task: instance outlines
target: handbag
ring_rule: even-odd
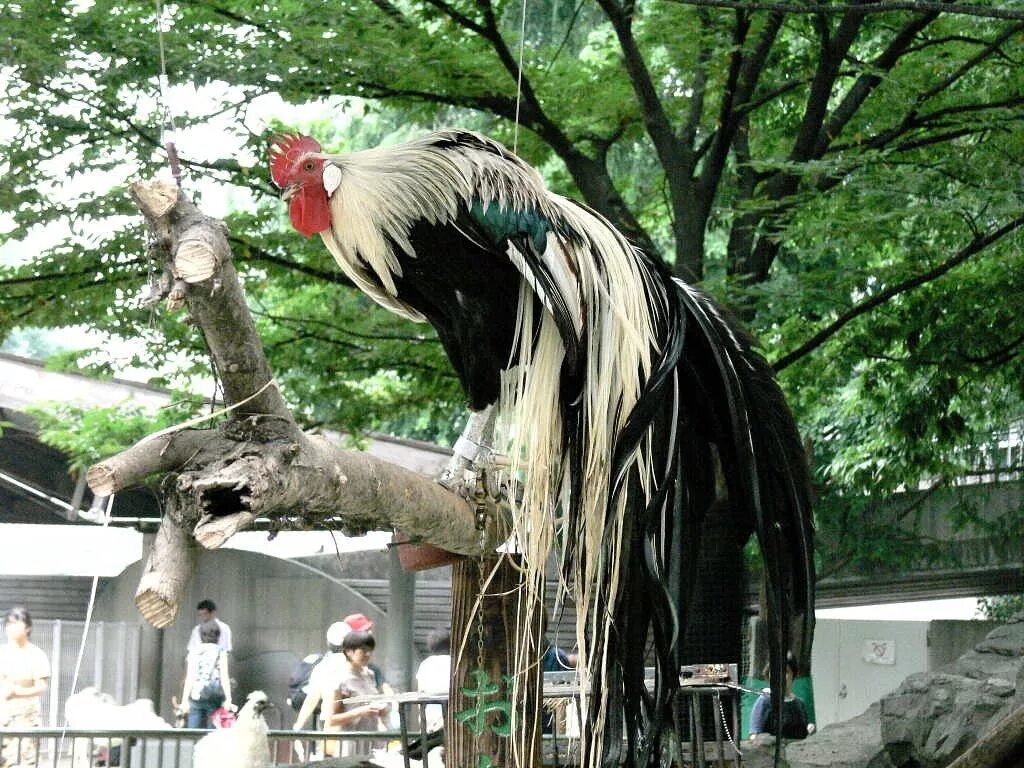
[[[212,667],[209,671],[209,675],[196,697],[198,701],[218,707],[225,701],[225,694],[220,676],[219,664],[221,656],[221,652],[219,649],[217,655]]]
[[[214,728],[221,729],[230,728],[235,724],[236,718],[236,714],[222,706],[213,711],[208,719]]]
[[[219,678],[207,682],[199,692],[198,700],[207,703],[215,704],[218,706],[223,703],[226,697],[222,684]]]

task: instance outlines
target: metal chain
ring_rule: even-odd
[[[738,756],[742,757],[743,754],[733,737],[731,732],[725,715],[720,693],[718,691],[714,691],[713,695],[726,736],[728,740],[735,750]]]
[[[484,671],[484,664],[485,628],[484,623],[484,592],[486,588],[485,557],[482,546],[478,560],[478,591],[477,614],[477,668]],[[486,503],[487,495],[485,470],[480,468],[477,473],[473,498],[475,505],[475,526],[481,537],[481,543],[485,540],[487,524],[487,514]]]
[[[477,668],[484,671],[484,663],[485,629],[484,622],[484,591],[486,587],[486,582],[484,574],[485,564],[484,554],[480,554],[478,562],[479,584],[478,592],[477,623]]]

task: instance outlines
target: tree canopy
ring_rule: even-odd
[[[1024,16],[992,3],[854,3],[809,5],[679,0],[354,0],[329,5],[299,0],[271,4],[202,0],[166,5],[161,42],[153,3],[101,0],[71,4],[24,0],[0,3],[0,174],[0,229],[10,255],[0,270],[0,338],[23,329],[84,325],[115,337],[145,338],[147,364],[186,360],[198,369],[206,365],[201,338],[182,320],[140,309],[133,297],[151,269],[124,183],[165,168],[159,76],[162,58],[176,98],[172,109],[187,186],[231,202],[232,246],[274,370],[297,414],[306,423],[385,429],[415,437],[446,439],[460,421],[461,393],[433,332],[389,316],[348,285],[319,241],[305,241],[289,228],[265,167],[268,136],[277,127],[247,118],[262,98],[325,105],[309,129],[333,152],[358,149],[445,124],[484,130],[516,147],[561,192],[583,199],[687,281],[699,283],[738,312],[764,344],[813,449],[826,559],[868,562],[888,533],[875,525],[864,496],[948,481],[972,469],[978,444],[1024,415],[1024,254]],[[42,226],[62,234],[58,245],[36,253],[26,238]],[[208,123],[223,127],[223,154],[191,136]]]

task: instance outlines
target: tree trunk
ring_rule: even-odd
[[[540,659],[539,635],[520,625],[517,619],[520,611],[519,564],[514,558],[507,557],[483,559],[483,578],[488,582],[478,605],[478,596],[481,592],[481,559],[467,558],[454,564],[452,575],[452,608],[453,672],[446,726],[446,764],[463,768],[478,768],[488,764],[482,756],[490,759],[494,768],[507,768],[515,764],[512,759],[513,740],[523,734],[535,733],[539,737],[526,746],[518,765],[526,767],[541,765],[541,742],[539,736],[539,665],[534,667],[530,679],[522,685],[526,695],[520,705],[510,737],[500,736],[493,730],[509,723],[508,715],[492,705],[512,698],[505,676],[511,675],[517,644],[528,644],[532,658]],[[486,681],[474,673],[481,668],[489,681],[499,683],[499,690],[489,695],[480,695]],[[465,724],[455,715],[474,709],[480,716]],[[464,637],[466,642],[460,650],[459,644]],[[482,731],[476,734],[470,725]]]

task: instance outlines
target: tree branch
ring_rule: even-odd
[[[506,537],[493,503],[488,508],[489,525],[478,531],[473,506],[427,478],[362,453],[338,450],[318,436],[306,435],[299,430],[273,379],[230,257],[226,228],[221,222],[203,216],[174,185],[156,182],[132,185],[132,193],[153,235],[152,252],[167,259],[193,320],[201,328],[222,381],[227,409],[215,415],[228,418],[214,430],[186,431],[191,422],[148,437],[127,450],[92,467],[86,477],[95,493],[107,495],[162,473],[160,496],[165,514],[135,599],[140,612],[159,627],[172,622],[194,559],[195,543],[212,549],[259,517],[269,517],[277,528],[310,528],[331,524],[351,533],[399,527],[411,536],[457,552],[479,553]],[[188,270],[182,270],[183,254],[187,255]]]
[[[596,0],[609,19],[616,34],[627,72],[643,116],[645,125],[663,167],[670,177],[690,176],[692,172],[691,161],[686,152],[686,146],[677,141],[672,126],[640,49],[632,33],[631,17],[612,0]],[[680,192],[679,185],[670,183],[674,198]]]
[[[845,325],[898,295],[905,293],[939,278],[972,256],[976,255],[995,242],[1024,225],[1024,215],[1021,215],[1000,227],[982,236],[976,237],[956,254],[932,269],[894,285],[852,307],[831,323],[795,349],[773,362],[774,371],[779,372],[822,345],[839,332]]]
[[[267,262],[294,271],[311,276],[329,283],[355,288],[354,284],[340,271],[323,270],[273,254],[245,239],[238,236],[228,234],[228,241],[244,248],[251,254],[245,260],[251,262]]]
[[[807,157],[821,157],[829,146],[840,133],[883,79],[881,73],[888,73],[901,58],[920,32],[938,17],[939,13],[928,13],[907,23],[890,42],[886,49],[871,64],[868,72],[861,75],[840,102],[825,125],[820,132],[812,154]]]
[[[733,9],[745,11],[763,11],[807,15],[854,13],[860,15],[887,13],[898,11],[925,12],[937,12],[955,15],[964,15],[985,18],[1024,20],[1024,11],[1011,8],[983,7],[975,4],[938,2],[929,0],[889,0],[865,5],[844,3],[834,4],[809,3],[801,4],[774,2],[765,2],[758,0],[671,0],[680,4],[701,7],[712,7]]]

